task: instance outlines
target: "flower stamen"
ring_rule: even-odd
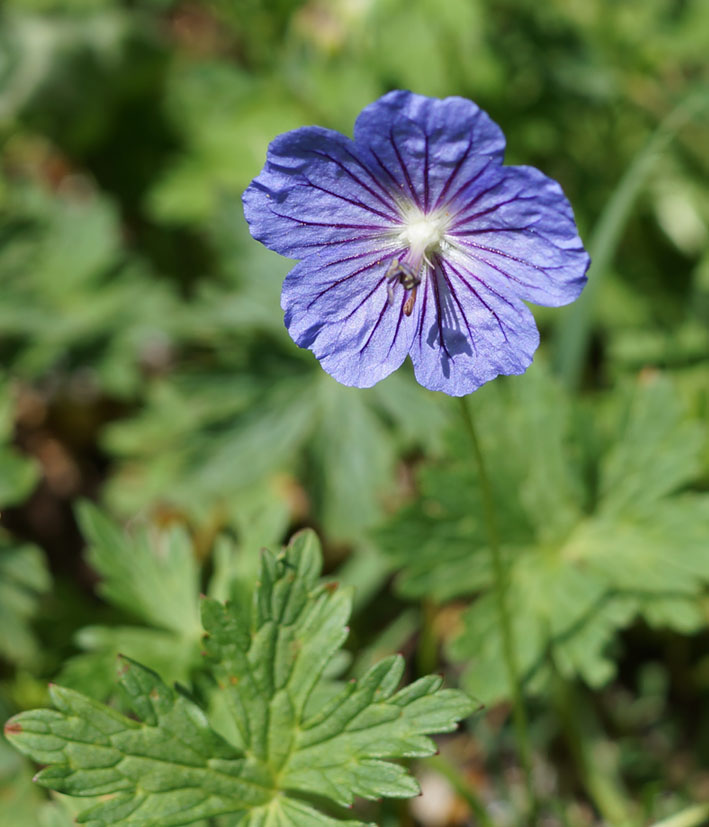
[[[425,214],[416,208],[411,208],[409,212],[403,215],[402,227],[397,240],[409,248],[402,259],[394,258],[391,262],[386,273],[388,297],[390,305],[394,302],[394,283],[398,281],[406,291],[411,291],[403,306],[403,313],[408,317],[412,314],[416,298],[417,289],[422,280],[425,271],[424,267],[433,269],[431,256],[448,246],[445,237],[448,222],[448,214],[440,212]]]
[[[393,284],[398,281],[406,291],[412,291],[404,306],[404,311],[405,315],[410,316],[413,309],[416,294],[416,290],[421,281],[420,273],[421,265],[420,259],[416,268],[410,266],[406,261],[400,261],[395,257],[391,262],[386,273],[388,297],[389,304],[393,304],[394,300]]]
[[[412,290],[403,307],[403,312],[407,317],[412,314],[417,292],[418,285],[415,285]]]

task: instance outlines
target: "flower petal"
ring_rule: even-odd
[[[387,190],[361,159],[353,142],[339,133],[319,127],[305,127],[281,135],[270,144],[264,169],[252,182],[243,195],[245,214],[252,235],[272,250],[293,258],[303,258],[318,248],[333,245],[348,244],[389,234],[397,229],[399,218],[395,203]]]
[[[539,343],[539,336],[533,316],[527,307],[512,294],[507,296],[498,292],[479,279],[469,261],[459,254],[445,258],[437,258],[434,271],[429,273],[419,289],[420,299],[416,335],[410,353],[418,382],[428,388],[456,396],[466,395],[497,376],[523,373],[531,363],[533,354]]]
[[[363,157],[369,156],[368,164],[402,201],[413,201],[423,212],[434,209],[481,173],[487,166],[496,167],[502,163],[505,145],[504,134],[484,111],[471,101],[456,97],[433,99],[405,91],[393,91],[364,109],[357,119],[354,130],[355,142]]]
[[[534,168],[526,166],[511,166],[490,170],[452,206],[454,217],[449,233],[458,247],[463,249],[476,263],[476,272],[491,286],[507,296],[512,291],[522,299],[546,306],[560,306],[577,299],[586,282],[586,274],[590,261],[577,232],[571,207],[559,184]]]
[[[342,384],[359,387],[370,387],[397,369],[407,356],[415,331],[415,319],[404,315],[403,308],[407,295],[399,284],[394,287],[394,302],[389,303],[386,272],[392,257],[402,254],[402,250],[390,245],[385,249],[362,251],[348,255],[347,251],[317,253],[301,261],[287,276],[283,286],[282,299],[286,326],[291,336],[298,345],[309,348],[321,362],[323,368]]]

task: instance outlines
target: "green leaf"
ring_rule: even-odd
[[[474,396],[473,405],[491,479],[506,563],[519,669],[530,692],[544,690],[552,667],[566,677],[579,676],[592,686],[604,685],[615,673],[613,648],[618,632],[640,614],[648,623],[689,633],[701,627],[703,612],[700,599],[709,580],[709,557],[706,553],[706,527],[709,523],[709,494],[685,490],[699,474],[703,437],[701,425],[687,417],[674,386],[660,377],[637,383],[621,405],[596,402],[591,408],[574,405],[537,366],[524,376]],[[460,427],[451,434],[453,462],[432,464],[421,473],[421,497],[380,532],[380,540],[402,570],[396,585],[408,597],[433,593],[440,601],[462,595],[477,595],[464,617],[464,630],[451,646],[453,657],[467,664],[466,688],[486,703],[508,696],[497,606],[492,594],[488,552],[479,487],[465,433]]]
[[[30,461],[13,450],[0,445],[0,505],[9,506],[22,502],[29,494],[37,482],[38,474],[36,466]]]
[[[77,506],[77,516],[88,545],[86,558],[101,578],[96,590],[105,600],[145,625],[86,626],[77,632],[73,641],[82,652],[66,660],[58,677],[60,683],[102,699],[113,696],[115,688],[115,660],[117,655],[123,654],[158,671],[168,680],[187,681],[203,666],[199,654],[202,629],[199,619],[199,595],[201,587],[201,574],[192,541],[184,529],[176,526],[165,528],[143,522],[125,531],[87,501]],[[226,573],[222,578],[228,586]]]
[[[147,262],[123,244],[119,210],[112,200],[93,189],[88,179],[81,179],[54,194],[21,180],[9,182],[7,204],[0,204],[0,278],[3,284],[3,301],[0,311],[3,353],[17,375],[34,379],[53,369],[91,367],[89,387],[99,384],[122,396],[136,388],[144,367],[163,360],[171,342],[175,302],[169,289],[152,278]]]
[[[208,218],[214,209],[215,203],[223,193],[240,194],[262,165],[263,148],[274,135],[301,126],[308,114],[297,98],[288,92],[278,80],[261,79],[237,68],[235,64],[201,61],[194,65],[180,65],[170,74],[166,97],[167,111],[176,131],[183,135],[188,151],[177,158],[157,180],[150,194],[148,206],[154,218],[167,222],[193,221]]]
[[[36,464],[28,458],[21,455],[11,444],[15,425],[14,418],[15,412],[11,389],[4,376],[0,375],[0,507],[10,506],[21,502],[30,494],[36,483],[39,475]]]
[[[165,685],[154,672],[125,659],[120,683],[134,712],[142,720],[141,724],[72,690],[54,686],[49,690],[55,709],[20,713],[5,726],[8,739],[37,761],[49,765],[36,776],[40,784],[70,795],[117,795],[81,814],[80,823],[112,824],[117,823],[187,824],[200,818],[253,806],[268,801],[267,782],[242,754],[211,730],[203,713],[194,704]]]
[[[381,516],[383,496],[397,488],[394,471],[399,453],[413,444],[435,444],[444,418],[436,404],[406,376],[392,376],[375,389],[359,392],[339,385],[308,357],[292,352],[281,361],[268,360],[258,378],[235,378],[233,365],[212,374],[180,374],[154,387],[144,412],[132,420],[115,423],[107,432],[107,447],[121,462],[108,490],[109,501],[126,514],[153,502],[170,503],[201,523],[207,515],[238,512],[238,502],[258,484],[274,493],[273,479],[286,473],[307,484],[313,515],[335,539],[355,539]],[[253,360],[260,359],[264,348],[254,348]],[[233,350],[225,334],[223,351]]]
[[[111,602],[148,623],[174,632],[187,638],[193,638],[199,628],[198,596],[199,592],[199,571],[190,540],[185,530],[179,527],[160,532],[156,529],[145,526],[128,536],[94,506],[84,501],[78,508],[77,514],[82,531],[89,543],[87,556],[90,563],[102,577],[98,590],[101,595]]]
[[[88,545],[86,558],[101,578],[96,590],[108,602],[146,625],[87,626],[79,630],[74,641],[81,652],[66,661],[58,677],[60,683],[102,699],[111,698],[115,689],[115,658],[121,653],[160,672],[167,680],[188,681],[203,665],[199,654],[202,629],[199,619],[199,595],[201,587],[201,574],[192,541],[184,529],[176,526],[168,528],[142,523],[126,532],[87,501],[77,507],[77,516]],[[224,572],[221,577],[227,592],[231,581],[230,572]]]
[[[0,534],[0,655],[10,661],[27,667],[35,663],[39,656],[39,648],[29,623],[38,611],[42,595],[49,591],[51,580],[42,551],[31,545],[17,545],[4,535]]]
[[[180,692],[168,688],[155,672],[124,658],[120,684],[137,721],[71,690],[53,685],[51,695],[55,708],[21,713],[6,724],[6,736],[18,749],[46,766],[36,777],[39,783],[72,796],[103,796],[77,819],[93,827],[109,825],[180,825],[223,814],[239,814],[238,825],[300,827],[343,823],[314,809],[302,796],[328,798],[337,804],[350,805],[356,795],[368,798],[413,796],[419,786],[394,759],[431,755],[436,749],[428,734],[454,730],[458,720],[473,711],[472,701],[458,691],[440,689],[441,678],[429,675],[398,691],[404,660],[398,655],[376,664],[358,681],[351,681],[329,702],[312,711],[309,700],[322,684],[325,672],[345,640],[352,599],[349,592],[319,581],[322,563],[318,541],[311,531],[297,535],[282,554],[263,553],[260,578],[251,606],[223,604],[205,597],[202,608],[206,652],[218,687],[215,691],[225,701],[231,715],[229,738],[217,734],[200,708]]]
[[[57,678],[57,682],[104,700],[115,695],[115,665],[117,655],[124,654],[157,670],[168,679],[184,682],[194,677],[195,672],[203,665],[199,655],[199,642],[196,636],[191,639],[160,629],[132,626],[88,626],[79,630],[74,637],[74,642],[81,652],[65,661]]]
[[[426,446],[436,447],[444,419],[443,406],[402,371],[369,390],[359,391],[341,386],[325,373],[311,354],[294,346],[288,336],[277,308],[282,279],[291,264],[251,240],[239,199],[224,197],[213,220],[205,228],[222,262],[223,278],[232,288],[205,283],[178,326],[191,347],[203,355],[195,365],[187,362],[150,385],[146,406],[135,416],[108,426],[104,446],[117,458],[117,470],[107,488],[109,503],[126,516],[155,503],[172,505],[201,525],[243,523],[239,505],[258,485],[292,507],[293,497],[276,490],[285,475],[303,485],[312,517],[334,539],[352,541],[380,518],[384,499],[397,491],[395,471],[400,454]]]
[[[310,487],[325,525],[338,537],[356,537],[363,526],[371,525],[379,515],[383,490],[392,477],[396,456],[396,446],[390,434],[368,398],[357,389],[343,388],[323,372],[318,378],[318,426],[312,437],[311,452],[316,464],[317,472]]]
[[[700,458],[704,435],[696,422],[685,419],[682,402],[672,386],[661,380],[651,380],[630,399],[625,415],[627,419],[620,439],[613,445],[601,464],[601,477],[599,495],[602,501],[600,511],[605,515],[610,516],[647,507],[653,508],[663,497],[691,481],[700,469]]]

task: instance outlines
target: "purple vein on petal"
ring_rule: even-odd
[[[463,164],[469,155],[472,147],[472,138],[471,136],[465,151],[451,172],[442,189],[438,197],[434,206],[434,209],[438,208],[441,204],[447,192]],[[466,185],[473,182],[466,182]],[[474,181],[478,176],[472,180]]]
[[[473,332],[466,314],[462,305],[452,285],[444,266],[443,262],[441,262],[441,273],[445,281],[449,291],[459,310],[464,321],[472,344],[477,354],[477,349]],[[474,295],[478,295],[473,291]]]
[[[458,227],[467,222],[472,221],[494,212],[498,209],[514,202],[523,201],[535,200],[537,196],[535,195],[524,196],[520,195],[515,195],[515,196],[505,201],[496,204],[486,209],[472,215],[465,216],[458,221],[451,229],[454,230]]]
[[[370,146],[369,148],[372,154],[377,162],[379,166],[382,170],[389,178],[396,187],[403,192],[404,191],[404,187],[401,182],[397,179],[391,171],[382,161],[379,156],[376,152],[373,147]]]
[[[566,253],[583,253],[585,251],[582,245],[571,248],[559,248],[557,244],[547,236],[534,228],[537,221],[523,227],[512,227],[494,228],[466,231],[460,231],[452,234],[456,239],[458,243],[490,252],[528,264],[533,267],[538,267],[527,260],[513,256],[495,248],[490,248],[472,241],[466,240],[461,237],[481,234],[484,232],[521,232],[529,230],[534,233],[536,237],[543,239],[551,246],[556,247]],[[564,264],[537,268],[541,270],[546,270],[563,269]]]
[[[282,214],[277,212],[271,208],[271,212],[278,217],[290,220],[295,223],[303,225],[329,227],[339,229],[349,229],[372,230],[384,233],[389,232],[389,228],[378,225],[366,225],[323,222],[317,222]]]
[[[397,221],[397,216],[392,214],[386,214],[375,208],[369,206],[358,200],[347,197],[316,184],[306,177],[305,179],[309,186],[331,196],[349,203],[381,217],[388,221]]]
[[[464,271],[471,277],[501,301],[505,303],[519,315],[519,310],[515,305],[502,295],[491,287],[486,281],[471,271]],[[473,286],[469,284],[461,272],[448,260],[447,263],[450,269],[466,287],[480,299],[479,295]]]
[[[467,241],[460,239],[459,243],[463,244],[467,247],[485,251],[530,267],[542,273],[548,273],[546,271],[564,269],[565,265],[548,265],[543,267],[535,264],[526,259],[509,254],[495,248],[491,248],[484,245],[476,244],[475,242]],[[476,256],[474,252],[468,253],[482,261],[487,261]]]
[[[423,172],[424,182],[424,212],[428,213],[429,205],[429,137],[427,133],[424,133],[424,168]]]
[[[461,275],[448,261],[448,265],[451,269],[458,277],[462,283],[466,285],[479,302],[483,305],[494,318],[506,342],[509,343],[509,340],[505,328],[498,315],[480,295]],[[444,275],[455,298],[455,293],[450,285],[444,271]],[[467,324],[467,319],[461,306],[461,311]],[[460,304],[456,297],[456,301],[460,308]],[[469,326],[468,329],[472,336]]]
[[[501,182],[497,181],[496,183],[485,189],[475,193],[472,199],[470,200],[456,212],[452,219],[460,219],[466,212],[468,210],[481,200],[484,196],[492,192],[499,187]],[[470,219],[465,218],[451,227],[453,229],[460,224]],[[464,188],[467,188],[467,183]]]
[[[374,190],[356,175],[344,164],[337,159],[325,152],[317,150],[312,150],[312,153],[327,159],[334,163],[340,168],[365,190],[378,200],[381,204],[389,209],[396,210],[396,206],[389,193],[366,166],[351,152],[346,149],[344,150],[348,155],[372,180],[387,198],[383,198],[382,195]]]
[[[360,308],[375,292],[379,287],[383,285],[385,281],[385,277],[382,277],[375,285],[372,289],[361,301],[347,316],[346,318],[349,318],[357,312]]]
[[[394,253],[394,251],[389,252],[384,250],[366,250],[352,255],[326,262],[322,265],[323,269],[337,265],[369,257],[373,255],[377,255],[380,257],[372,264],[381,264],[385,258],[395,255],[401,255],[405,251],[402,249]]]
[[[306,308],[309,309],[324,295],[331,290],[343,283],[363,273],[373,269],[381,264],[381,260],[377,260],[333,282],[317,293],[313,299],[309,302]]]
[[[426,311],[428,292],[428,285],[433,277],[433,268],[427,268],[424,281],[424,288],[421,303],[421,309],[414,339],[422,339],[422,329]]]
[[[471,236],[488,233],[523,232],[532,229],[537,222],[535,221],[520,227],[510,227],[506,226],[502,227],[491,227],[462,231],[458,231],[451,234],[457,237],[466,236]]]
[[[491,162],[489,159],[478,172],[470,179],[463,182],[453,194],[447,199],[450,204],[455,204],[457,200],[464,191],[468,189],[480,179],[489,168]],[[481,197],[496,188],[500,182],[498,181],[487,189],[475,194],[473,199],[460,209],[453,217],[457,217],[463,211],[467,209]]]
[[[538,285],[530,284],[507,272],[486,259],[487,258],[482,257],[471,251],[468,255],[485,264],[505,277],[519,284],[524,287],[534,290],[538,289]]]
[[[388,358],[395,343],[397,338],[399,329],[404,316],[403,312],[403,308],[406,302],[407,298],[406,292],[404,291],[401,298],[399,309],[397,322],[391,342],[389,348],[387,352],[387,358]]]
[[[442,324],[443,320],[442,306],[439,291],[439,285],[435,267],[434,266],[432,280],[434,301],[436,305],[436,317],[439,336],[439,340],[441,347],[445,352],[448,358],[453,360],[451,355],[448,350],[444,337]]]
[[[338,239],[326,241],[320,241],[305,243],[300,243],[299,246],[305,248],[317,248],[329,246],[339,246],[366,241],[370,242],[374,240],[383,240],[381,237],[369,235],[355,236],[343,239]],[[366,252],[376,252],[370,249]],[[384,253],[384,247],[380,250]]]
[[[394,138],[393,130],[390,130],[389,135],[389,140],[395,153],[403,174],[407,183],[410,192],[416,206],[421,210],[421,205],[418,195],[415,190],[407,167],[402,157],[397,144]]]
[[[369,167],[348,149],[344,150],[360,167],[371,179],[373,182],[391,202],[391,206],[396,207],[396,203],[392,197],[391,193],[374,174]]]
[[[388,296],[385,296],[384,303],[377,319],[372,328],[368,337],[366,341],[360,348],[358,352],[361,354],[367,348],[369,344],[380,324],[388,307]]]

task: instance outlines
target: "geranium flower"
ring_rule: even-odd
[[[243,195],[245,213],[252,235],[273,251],[300,260],[283,282],[282,301],[287,329],[297,345],[311,349],[326,371],[343,384],[367,388],[396,370],[410,354],[417,380],[425,387],[460,397],[500,374],[524,373],[539,343],[538,329],[525,301],[556,307],[575,300],[584,286],[589,259],[580,241],[570,206],[559,185],[532,166],[502,166],[505,142],[502,131],[474,102],[460,98],[432,99],[404,91],[392,91],[365,108],[355,122],[354,140],[322,127],[305,127],[280,135],[270,145],[265,166]]]

